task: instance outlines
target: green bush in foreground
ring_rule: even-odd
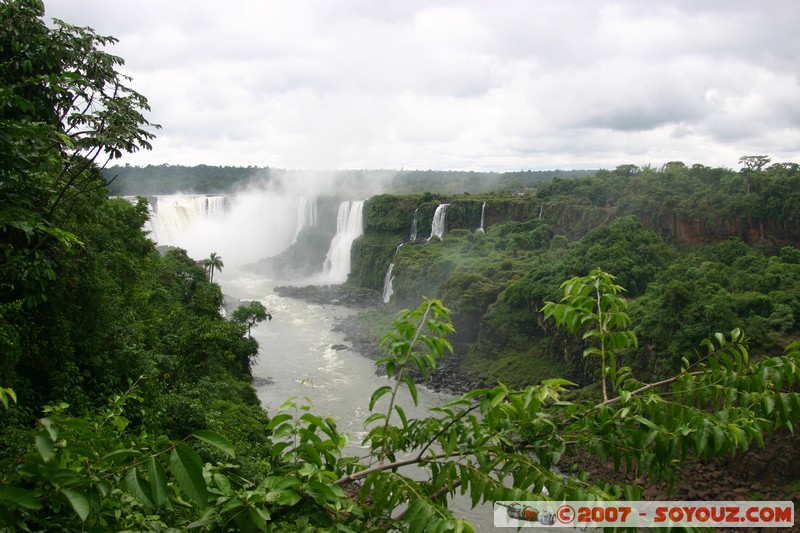
[[[126,404],[139,399],[135,388],[115,397],[107,408],[80,418],[66,416],[63,405],[46,407],[28,451],[0,473],[0,525],[10,531],[74,530],[101,531],[226,531],[370,530],[471,531],[472,526],[449,511],[447,496],[462,493],[474,504],[502,500],[537,500],[640,499],[639,487],[611,485],[583,474],[564,475],[553,471],[554,464],[568,472],[571,454],[584,449],[626,470],[659,478],[670,477],[688,456],[708,458],[745,450],[779,427],[795,427],[800,416],[800,394],[791,391],[800,379],[800,343],[791,345],[783,356],[751,360],[741,331],[704,342],[705,355],[693,365],[687,359],[677,375],[656,383],[639,383],[627,369],[614,369],[609,349],[634,341],[624,319],[625,305],[611,276],[600,271],[564,282],[565,296],[560,304],[548,304],[548,314],[590,340],[585,355],[600,356],[609,385],[606,400],[568,402],[561,395],[572,383],[558,379],[514,391],[504,386],[475,390],[435,408],[427,418],[411,419],[394,400],[404,387],[416,403],[416,386],[405,374],[412,368],[427,376],[451,347],[445,336],[452,331],[448,310],[435,300],[426,300],[417,310],[404,310],[382,342],[387,355],[379,363],[385,365],[391,379],[370,396],[365,445],[371,450],[366,460],[344,455],[350,436],[339,431],[335,419],[313,415],[313,406],[298,398],[289,398],[271,418],[270,473],[261,480],[245,479],[231,443],[219,433],[200,429],[183,441],[127,431]],[[400,466],[414,466],[428,475],[407,475]],[[14,396],[3,390],[6,402]]]

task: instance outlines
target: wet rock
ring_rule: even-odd
[[[339,305],[354,308],[366,308],[379,306],[381,302],[381,294],[377,291],[359,288],[355,288],[344,285],[327,285],[323,286],[309,285],[307,286],[279,286],[274,289],[278,296],[296,298],[311,303],[322,305]]]

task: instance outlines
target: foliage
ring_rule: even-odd
[[[255,300],[239,306],[235,309],[231,316],[232,320],[245,326],[247,332],[248,338],[251,338],[251,330],[253,326],[265,320],[272,320],[272,315],[264,306],[260,301]]]
[[[632,321],[626,312],[627,305],[624,299],[617,294],[625,289],[614,283],[615,277],[595,268],[586,277],[575,277],[563,283],[564,297],[560,303],[547,302],[542,309],[545,319],[553,317],[558,326],[566,326],[573,334],[584,329],[583,340],[593,343],[583,350],[583,356],[596,356],[600,358],[601,370],[601,382],[604,402],[609,399],[606,378],[609,377],[612,383],[612,391],[616,392],[620,384],[631,370],[626,367],[618,368],[616,354],[638,344],[634,332],[627,330]]]
[[[212,252],[209,257],[203,260],[203,266],[206,271],[209,275],[210,282],[213,282],[214,278],[214,271],[221,271],[224,266],[222,259],[216,252]]]
[[[688,456],[713,457],[744,451],[780,427],[794,428],[800,419],[800,394],[794,391],[800,378],[800,344],[791,345],[783,356],[753,360],[740,330],[703,342],[704,357],[692,365],[687,359],[676,376],[647,385],[627,375],[618,375],[618,395],[599,402],[567,402],[562,394],[571,382],[552,379],[517,391],[500,386],[475,390],[433,409],[430,416],[412,419],[393,401],[403,386],[415,398],[416,386],[405,377],[412,367],[426,375],[450,347],[444,336],[452,330],[446,310],[439,301],[427,300],[415,311],[404,311],[383,340],[387,355],[381,362],[394,379],[371,394],[367,442],[373,454],[367,464],[342,452],[350,437],[340,432],[334,419],[314,415],[311,404],[295,397],[286,401],[270,419],[272,468],[260,481],[239,475],[235,446],[215,430],[194,430],[191,442],[133,432],[127,415],[131,403],[142,400],[134,388],[112,398],[107,408],[80,418],[68,417],[65,404],[47,407],[20,462],[7,464],[0,474],[0,523],[11,530],[89,529],[93,531],[190,529],[200,531],[390,530],[472,531],[470,524],[453,516],[446,495],[463,494],[473,504],[502,500],[535,500],[640,499],[641,488],[614,485],[570,469],[572,454],[581,449],[613,461],[617,468],[658,478],[672,475]],[[599,326],[604,320],[592,309],[598,289],[613,309],[617,288],[608,274],[600,272],[566,283],[569,309],[550,306],[564,324]],[[607,339],[626,331],[622,320],[610,320],[620,332],[597,333]],[[398,469],[415,466],[427,474],[414,476]],[[583,306],[585,291],[571,289],[589,287],[592,305]],[[390,401],[383,412],[374,409],[387,394]],[[555,473],[555,464],[570,475]]]

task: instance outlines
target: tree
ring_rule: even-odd
[[[236,308],[232,314],[232,320],[245,326],[247,331],[248,338],[251,338],[251,328],[255,325],[266,320],[272,320],[272,315],[264,306],[260,301],[252,301]]]
[[[744,156],[740,157],[739,162],[743,167],[742,171],[745,172],[749,171],[753,171],[757,172],[763,170],[766,165],[771,161],[771,157],[764,155],[757,155],[755,156]]]
[[[151,148],[152,129],[159,127],[149,122],[142,114],[150,109],[146,99],[127,85],[129,78],[117,71],[123,60],[104,51],[116,39],[99,35],[89,28],[79,28],[56,20],[52,29],[43,22],[44,6],[41,0],[7,0],[0,3],[0,183],[0,254],[4,281],[0,283],[0,307],[19,299],[30,308],[48,299],[47,287],[56,278],[55,256],[81,247],[81,240],[63,227],[84,196],[106,185],[99,168],[126,152]]]
[[[213,282],[214,274],[215,270],[220,271],[224,266],[222,259],[216,252],[212,252],[209,257],[203,261],[203,265],[207,272],[209,273],[210,281]]]
[[[611,378],[614,392],[630,371],[627,367],[618,369],[616,354],[628,348],[637,346],[637,341],[633,332],[628,330],[631,320],[627,313],[627,302],[618,294],[625,289],[614,283],[615,277],[596,268],[585,277],[575,277],[563,283],[564,297],[560,303],[547,302],[542,309],[545,319],[553,317],[557,325],[568,327],[573,334],[584,329],[583,339],[592,341],[592,344],[583,350],[583,356],[599,356],[601,364],[601,382],[604,401],[608,401],[607,376]]]

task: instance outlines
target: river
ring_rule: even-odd
[[[332,331],[337,320],[357,312],[341,306],[310,304],[301,300],[277,296],[272,289],[277,283],[257,275],[226,268],[216,277],[226,294],[242,300],[259,300],[272,314],[273,318],[253,328],[252,335],[260,344],[259,358],[253,369],[257,394],[266,410],[273,413],[290,397],[309,398],[313,405],[312,413],[334,417],[340,430],[349,433],[352,445],[346,452],[356,455],[366,455],[367,449],[359,446],[365,434],[363,423],[369,413],[368,408],[371,392],[387,383],[386,378],[375,375],[375,362],[341,346],[346,344],[343,332]],[[419,406],[415,408],[406,390],[400,390],[399,401],[408,416],[424,416],[428,409],[452,397],[418,386]],[[452,505],[458,515],[469,520],[477,530],[491,530],[493,521],[492,506],[487,503],[471,510],[468,500],[458,498]],[[388,394],[379,403],[377,409],[388,404]]]

